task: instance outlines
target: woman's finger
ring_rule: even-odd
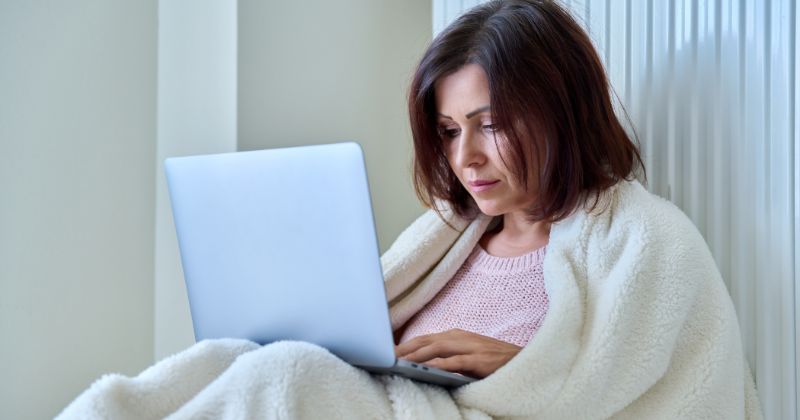
[[[396,356],[399,358],[405,358],[405,356],[417,350],[422,347],[430,344],[435,338],[435,336],[439,334],[430,334],[417,337],[396,346],[395,349]]]
[[[455,355],[455,356],[444,358],[437,358],[425,363],[428,366],[451,372],[456,372],[468,374],[471,374],[472,364],[470,360],[471,355]]]
[[[476,343],[485,337],[459,329],[452,329],[444,332],[425,335],[420,336],[399,345],[395,347],[395,353],[398,358],[408,359],[410,355],[418,351],[435,343],[449,342],[451,343],[455,342],[460,344],[462,348],[462,353],[470,352],[474,348]],[[452,344],[449,348],[452,352]]]
[[[423,363],[439,357],[445,358],[457,355],[474,353],[480,350],[483,337],[478,335],[466,332],[461,330],[454,329],[446,332],[427,336],[424,340],[420,340],[421,345],[417,346],[415,350],[408,352],[402,357],[407,360]]]
[[[433,359],[441,357],[442,358],[451,357],[459,354],[463,354],[466,350],[464,344],[454,340],[443,339],[441,340],[434,341],[429,344],[419,348],[403,357],[404,359],[415,362],[424,363]]]

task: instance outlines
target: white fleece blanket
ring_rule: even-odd
[[[607,192],[601,204],[605,211],[579,212],[552,227],[544,265],[544,278],[550,304],[548,314],[533,339],[515,358],[485,379],[452,391],[395,377],[371,375],[349,365],[316,345],[286,341],[261,347],[243,340],[218,340],[202,342],[155,365],[133,378],[110,374],[99,379],[62,412],[60,418],[194,418],[198,417],[261,418],[380,418],[425,419],[521,417],[541,419],[677,419],[761,419],[760,405],[743,353],[739,329],[732,303],[704,240],[684,214],[668,202],[648,193],[638,182],[622,182]],[[405,230],[382,258],[394,329],[402,325],[442,288],[464,261],[491,221],[485,215],[468,222],[447,213],[454,231],[429,210]]]

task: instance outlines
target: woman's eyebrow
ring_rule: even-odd
[[[465,118],[468,119],[472,118],[475,115],[488,110],[490,109],[490,105],[485,105],[470,112],[465,115]]]
[[[478,114],[482,112],[486,111],[490,109],[490,105],[487,105],[480,107],[466,114],[464,118],[469,119]],[[437,112],[438,116],[448,119],[451,119],[452,121],[452,117]]]

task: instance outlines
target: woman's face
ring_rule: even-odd
[[[491,119],[490,98],[487,78],[482,68],[476,64],[467,64],[456,72],[437,81],[435,88],[438,117],[438,130],[450,167],[462,184],[469,192],[483,213],[491,216],[495,216],[530,208],[535,202],[537,188],[534,175],[528,178],[529,191],[525,191],[522,185],[514,180],[513,175],[501,158],[501,152],[506,162],[511,162],[511,157],[504,148],[507,143],[502,132],[497,131]]]

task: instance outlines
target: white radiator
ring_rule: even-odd
[[[575,0],[563,2],[587,28],[605,64],[616,93],[630,115],[640,139],[648,175],[649,189],[679,205],[704,235],[730,291],[739,316],[747,358],[753,370],[767,419],[797,419],[798,333],[798,315],[795,309],[800,290],[795,290],[797,266],[800,211],[800,147],[796,147],[800,125],[795,101],[798,96],[797,35],[796,26],[798,11],[793,0]],[[433,26],[435,35],[461,13],[483,1],[433,0]]]

